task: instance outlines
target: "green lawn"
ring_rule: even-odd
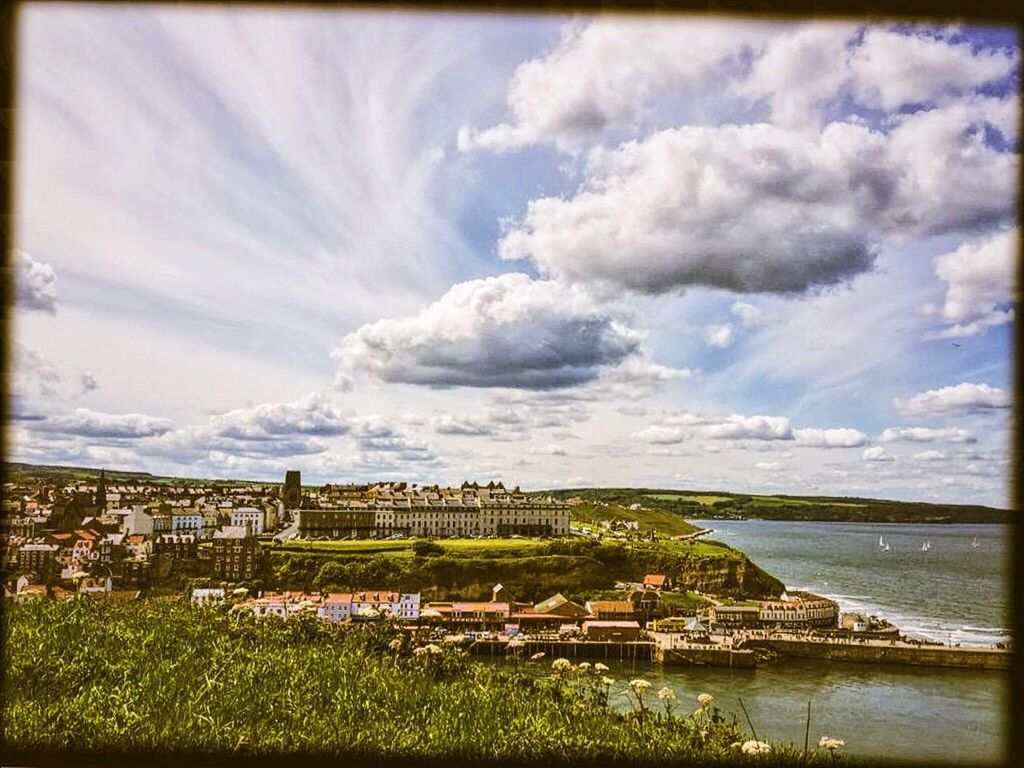
[[[710,495],[698,495],[678,493],[679,494],[661,493],[654,494],[644,494],[644,497],[662,501],[693,501],[706,506],[722,501],[729,501],[731,497]]]
[[[266,546],[278,550],[300,552],[325,552],[341,554],[366,554],[411,555],[414,539],[386,541],[387,540],[310,540],[306,541],[292,540],[276,546],[269,542],[261,542]],[[500,538],[502,539],[447,539],[435,541],[446,550],[454,554],[472,554],[511,550],[523,554],[545,547],[546,541],[536,541],[529,539]]]
[[[632,510],[625,506],[614,504],[606,506],[585,503],[573,506],[570,513],[573,522],[596,525],[603,520],[619,519],[639,522],[641,531],[646,532],[652,529],[665,536],[683,535],[695,532],[698,528],[690,524],[679,513],[658,509],[644,509]]]
[[[849,507],[862,508],[868,505],[861,503],[845,502],[826,500],[820,500],[799,499],[771,496],[757,496],[752,498],[750,504],[755,505],[780,506],[817,506],[840,507]]]

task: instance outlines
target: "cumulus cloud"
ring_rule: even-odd
[[[52,432],[65,435],[89,438],[135,439],[164,435],[173,429],[173,423],[167,419],[135,413],[113,414],[78,408],[68,413],[52,415],[34,425],[33,430],[41,432]]]
[[[785,465],[781,462],[774,461],[770,462],[757,462],[754,468],[764,471],[775,472],[783,469]]]
[[[907,416],[956,415],[976,414],[1007,409],[1011,407],[1011,399],[1008,392],[984,383],[963,383],[917,394],[905,401],[895,397],[893,402],[896,410]]]
[[[363,326],[343,338],[333,353],[344,372],[361,372],[381,381],[434,386],[500,387],[542,390],[577,386],[597,379],[604,369],[612,368],[643,352],[642,334],[609,315],[583,290],[552,281],[536,281],[521,272],[456,284],[440,299],[413,316],[382,320]]]
[[[827,429],[806,428],[793,430],[797,446],[829,448],[839,448],[858,447],[864,445],[868,440],[868,436],[859,430],[851,428],[833,428]]]
[[[720,325],[711,325],[706,327],[704,337],[705,342],[711,347],[725,348],[730,347],[735,341],[732,325],[728,323]]]
[[[898,441],[919,442],[976,443],[977,439],[973,434],[966,430],[959,428],[940,428],[911,427],[907,428],[886,428],[879,437],[880,442],[894,442]]]
[[[895,461],[896,457],[881,446],[872,446],[863,450],[862,459],[869,462],[890,462]]]
[[[945,300],[941,307],[926,305],[921,308],[922,314],[938,316],[949,325],[946,329],[930,335],[939,338],[954,338],[975,335],[988,327],[1013,321],[1013,310],[1011,304],[1015,299],[1015,269],[1019,255],[1019,228],[1012,228],[985,239],[964,243],[953,252],[942,255],[935,260],[935,274],[947,284]]]
[[[853,98],[864,106],[893,111],[905,105],[948,100],[968,95],[987,84],[1005,77],[1016,69],[1019,57],[1016,53],[1000,50],[974,50],[968,42],[956,43],[928,33],[909,33],[883,28],[869,28],[864,33],[862,43],[853,51],[848,63]]]
[[[928,462],[933,461],[944,461],[947,457],[946,452],[935,450],[927,450],[925,451],[919,452],[912,455],[912,458],[918,461]]]
[[[347,434],[351,426],[348,417],[322,393],[311,393],[291,403],[271,403],[235,410],[211,417],[208,426],[210,433],[220,437],[248,441],[272,440],[291,435],[298,435],[328,437]]]
[[[57,311],[58,300],[55,270],[48,264],[37,260],[27,253],[16,248],[14,254],[16,274],[15,281],[17,304],[25,309],[53,314]]]
[[[755,440],[759,441],[792,440],[794,436],[788,419],[784,417],[756,415],[750,416],[735,414],[725,417],[718,417],[686,412],[666,416],[661,424],[653,424],[634,433],[632,437],[639,441],[654,444],[675,444],[697,438],[720,440]]]
[[[531,259],[544,274],[574,282],[589,282],[654,294],[699,285],[739,292],[795,293],[841,283],[872,267],[877,249],[886,236],[930,235],[993,226],[1011,216],[1018,156],[991,147],[985,140],[986,126],[993,126],[1000,100],[982,99],[900,118],[887,133],[852,122],[833,123],[809,136],[768,124],[692,126],[664,130],[612,150],[597,148],[590,153],[581,190],[573,197],[545,197],[530,201],[523,219],[509,228],[499,243],[499,254],[506,259]]]
[[[740,57],[760,48],[770,32],[766,26],[709,20],[651,20],[616,17],[597,19],[588,24],[570,23],[563,27],[560,43],[543,56],[523,63],[515,71],[506,96],[511,121],[481,131],[465,126],[458,132],[459,149],[481,147],[501,152],[534,143],[550,142],[567,151],[612,129],[635,128],[645,115],[645,102],[660,88],[671,87],[674,96],[702,91],[739,63]]]

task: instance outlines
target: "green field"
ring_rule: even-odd
[[[585,503],[573,505],[570,514],[574,522],[596,524],[603,520],[616,519],[639,522],[641,531],[647,532],[653,529],[663,536],[687,535],[699,529],[690,524],[677,513],[660,509],[645,508],[633,510],[620,504],[611,503],[606,506]]]
[[[388,541],[382,540],[293,540],[279,544],[263,542],[264,546],[279,550],[302,552],[327,552],[343,554],[375,554],[412,555],[413,539]],[[508,553],[518,552],[524,553],[541,551],[545,545],[545,541],[538,541],[530,539],[504,539],[454,539],[438,540],[434,542],[448,552],[455,554]]]
[[[731,497],[718,495],[701,495],[674,493],[659,493],[657,494],[644,494],[645,498],[666,501],[676,501],[680,500],[696,502],[703,505],[709,505],[723,501],[729,501]]]

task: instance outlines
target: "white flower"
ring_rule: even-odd
[[[829,736],[822,736],[819,742],[819,747],[823,747],[831,751],[835,750],[845,745],[846,741]]]
[[[757,755],[767,753],[771,751],[770,745],[766,742],[753,740],[748,740],[742,744],[741,750],[744,754],[753,755]]]
[[[423,656],[429,652],[426,647],[418,647],[414,649],[413,654],[415,656]]]
[[[578,665],[578,669],[582,672],[586,672],[590,670],[591,666],[589,662],[582,662]]]
[[[400,650],[402,646],[402,642],[401,638],[395,638],[389,642],[389,647],[392,651],[396,651]]]
[[[438,654],[442,653],[442,649],[438,645],[431,643],[424,647],[425,652],[432,654]]]
[[[599,662],[594,665],[595,672],[599,673],[603,673],[609,671],[609,668],[604,664]]]
[[[536,661],[541,659],[544,658],[545,654],[544,652],[539,652],[534,654],[530,657],[532,661]]]
[[[714,697],[711,695],[706,693],[702,693],[697,696],[698,703],[702,709],[706,709],[714,700]]]
[[[613,685],[616,681],[612,678],[607,676],[602,677],[602,682],[605,686],[609,686]]]
[[[508,643],[508,648],[513,649],[517,649],[522,647],[526,644],[524,640],[520,638],[516,637],[511,639]]]
[[[568,659],[562,658],[557,658],[552,664],[552,669],[556,672],[566,672],[572,670],[572,664]]]
[[[741,742],[737,741],[730,744],[730,748],[734,748],[733,749],[742,747],[741,746]]]
[[[634,679],[629,682],[629,686],[637,693],[644,693],[651,688],[651,683],[642,679]]]
[[[676,699],[676,695],[674,691],[670,688],[666,686],[659,690],[657,694],[659,699],[663,701],[674,700]]]

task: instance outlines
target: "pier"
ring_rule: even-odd
[[[872,640],[861,642],[844,642],[833,639],[783,638],[773,638],[742,639],[736,647],[753,650],[758,649],[768,649],[783,657],[823,659],[862,663],[998,670],[1009,670],[1013,652],[1003,649],[962,647],[909,643],[904,641]]]
[[[586,660],[643,661],[654,661],[655,643],[648,641],[630,641],[624,642],[606,641],[527,639],[521,647],[520,654],[527,658],[536,653],[543,653],[548,657]],[[509,651],[507,640],[477,640],[468,647],[470,653],[483,656],[504,657]]]

